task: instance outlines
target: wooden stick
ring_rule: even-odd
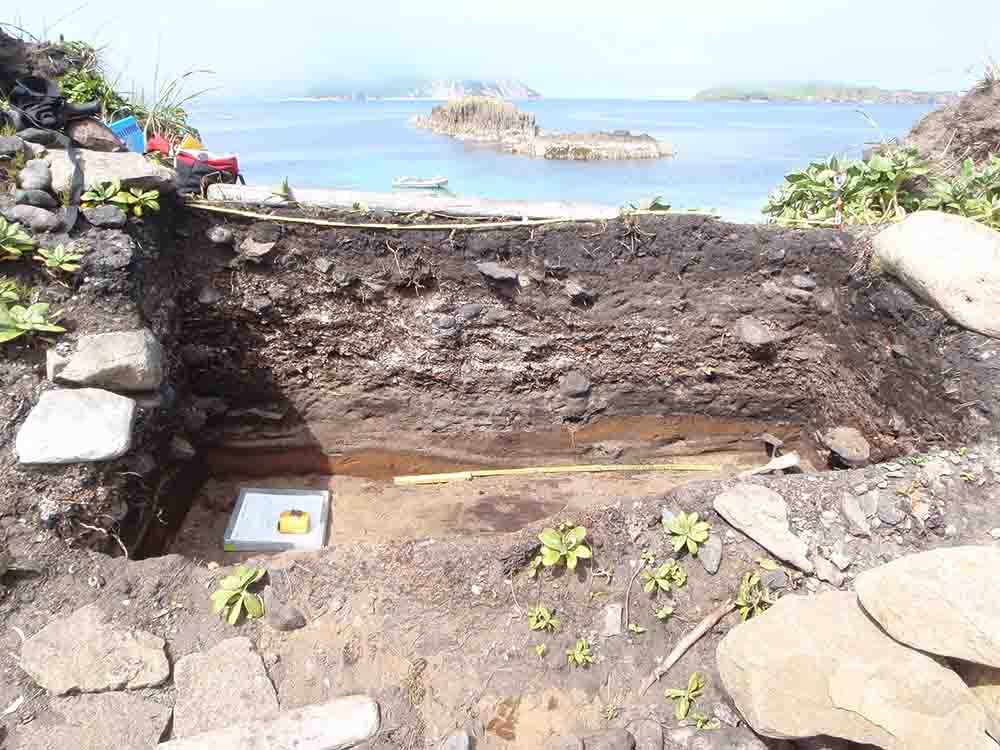
[[[688,472],[716,472],[722,470],[719,465],[665,464],[634,464],[612,465],[571,465],[532,467],[505,469],[486,469],[434,474],[396,476],[393,481],[398,485],[416,485],[448,483],[454,481],[468,481],[475,478],[539,475],[563,473],[594,473],[667,471]]]
[[[670,653],[653,671],[646,679],[641,687],[639,695],[645,694],[651,686],[667,673],[672,666],[701,638],[729,613],[734,609],[734,601],[727,599],[724,603],[710,613],[692,630],[679,641]]]

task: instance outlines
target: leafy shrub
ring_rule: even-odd
[[[874,224],[889,220],[897,220],[920,208],[920,198],[915,188],[917,180],[928,174],[929,166],[914,149],[892,148],[872,156],[869,162],[843,159],[833,156],[829,160],[813,162],[804,170],[788,174],[783,185],[771,195],[762,211],[780,224]]]
[[[699,545],[707,541],[711,528],[710,524],[704,521],[699,521],[699,513],[687,513],[681,512],[676,515],[665,525],[672,537],[673,551],[678,552],[686,547],[691,556],[697,556]]]
[[[38,302],[27,306],[15,305],[8,307],[6,303],[0,302],[0,343],[5,343],[21,337],[39,332],[58,333],[63,333],[66,329],[55,324],[59,317],[59,313],[50,313],[50,304]]]
[[[266,573],[265,568],[252,568],[240,564],[233,574],[225,577],[219,582],[219,587],[211,596],[214,613],[221,613],[231,625],[235,625],[239,620],[244,609],[248,618],[255,619],[264,616],[264,604],[262,598],[257,594],[249,591],[250,587],[261,579]]]
[[[703,693],[706,683],[705,677],[699,672],[695,672],[689,678],[686,688],[674,688],[666,690],[665,697],[674,703],[676,719],[680,721],[686,719],[692,706],[696,700]]]
[[[103,183],[94,188],[83,193],[81,197],[81,206],[84,208],[90,208],[110,204],[114,201],[115,197],[122,191],[121,183],[118,179],[113,181]]]
[[[922,208],[936,210],[961,215],[1000,230],[1000,155],[992,155],[987,163],[978,169],[970,158],[964,162],[960,174],[951,180],[941,179],[932,179],[928,194],[922,202]]]
[[[83,208],[89,208],[105,205],[115,205],[122,209],[126,214],[131,213],[136,217],[140,217],[146,212],[159,210],[159,190],[153,190],[145,191],[139,188],[124,189],[119,181],[115,180],[100,185],[84,193],[81,198],[81,204]]]
[[[0,216],[0,260],[19,260],[23,253],[34,249],[35,243],[19,224],[8,221]]]

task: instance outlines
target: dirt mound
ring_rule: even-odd
[[[971,157],[977,163],[987,160],[990,154],[1000,153],[1000,82],[988,78],[955,103],[935,110],[918,122],[907,138],[907,145],[915,146],[924,155],[938,164],[943,171],[955,171],[964,159]]]

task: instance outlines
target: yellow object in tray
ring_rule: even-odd
[[[309,533],[310,527],[310,517],[309,512],[296,510],[285,511],[280,513],[278,524],[278,532],[284,534],[305,534]]]

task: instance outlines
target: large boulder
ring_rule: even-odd
[[[134,400],[104,390],[87,388],[77,390],[63,389],[44,392],[21,426],[15,439],[15,452],[21,464],[60,464],[105,461],[120,457],[130,450],[132,442],[132,428],[136,414],[136,404]]]
[[[1000,233],[970,219],[938,212],[923,211],[912,214],[902,222],[882,230],[874,239],[874,254],[882,270],[895,276],[920,297],[939,308],[955,322],[969,329],[991,337],[1000,338]]]
[[[75,352],[62,362],[55,365],[54,374],[59,382],[76,385],[96,386],[118,391],[150,391],[158,389],[163,381],[164,370],[163,363],[164,357],[162,347],[154,335],[146,329],[83,336],[77,343]]]
[[[757,733],[782,740],[826,735],[894,750],[997,750],[998,745],[986,733],[994,727],[984,707],[957,675],[928,656],[908,648],[889,638],[868,618],[851,592],[833,592],[809,597],[787,596],[765,613],[734,628],[718,645],[717,660],[722,682],[745,719]]]
[[[174,174],[172,170],[153,163],[142,155],[134,152],[110,153],[77,149],[74,153],[79,161],[81,172],[79,185],[74,185],[75,168],[66,151],[50,151],[46,157],[51,167],[52,189],[57,193],[77,187],[88,190],[118,179],[125,188],[155,189],[164,192],[174,190]]]
[[[164,649],[164,640],[147,632],[120,629],[109,622],[106,614],[96,604],[90,604],[69,615],[59,615],[22,645],[20,665],[42,688],[57,696],[73,692],[85,693],[159,686],[170,676],[170,668]]]
[[[861,574],[856,581],[857,594],[866,611],[896,640],[926,652],[1000,668],[1000,586],[996,579],[1000,571],[1000,546],[965,546],[932,550],[907,556]]]
[[[814,566],[807,556],[808,549],[806,544],[790,531],[787,505],[781,495],[767,487],[746,483],[741,483],[715,497],[713,507],[730,524],[744,533],[775,556],[810,574]]]

